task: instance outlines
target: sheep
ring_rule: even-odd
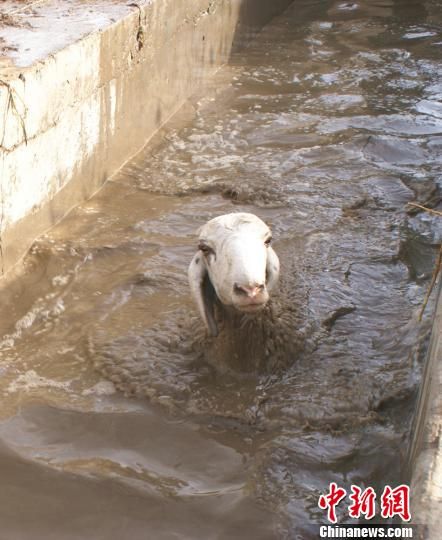
[[[208,345],[206,357],[220,365],[226,365],[247,371],[274,369],[285,354],[285,364],[292,349],[291,338],[296,341],[296,327],[288,329],[290,333],[284,331],[284,315],[280,301],[276,303],[270,301],[270,294],[275,291],[280,276],[280,261],[271,245],[272,235],[269,227],[254,214],[240,212],[222,215],[211,220],[200,229],[198,249],[189,266],[188,275],[190,290],[209,335],[214,339]],[[220,335],[219,325],[223,330]]]
[[[199,315],[193,316],[185,308],[169,317],[167,322],[109,339],[109,330],[94,329],[88,338],[88,348],[97,369],[127,394],[146,395],[153,401],[169,405],[173,410],[185,408],[200,412],[210,404],[210,410],[221,415],[233,416],[225,411],[223,395],[215,396],[217,390],[200,381],[211,372],[241,377],[247,373],[247,382],[253,385],[259,384],[260,377],[280,372],[290,366],[306,347],[306,336],[311,334],[304,308],[306,304],[305,291],[296,281],[296,274],[286,261],[281,270],[278,256],[270,244],[272,239],[270,228],[258,217],[250,213],[238,212],[219,216],[207,222],[199,231],[198,248],[188,267],[188,285]],[[252,388],[250,395],[256,394]]]

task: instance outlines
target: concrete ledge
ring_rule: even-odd
[[[220,66],[227,62],[233,47],[289,5],[291,0],[150,0],[129,3],[104,0],[88,3],[87,10],[82,0],[28,2],[7,1],[7,25],[0,27],[0,95],[0,145],[1,213],[0,224],[1,274],[7,272],[23,255],[36,237],[58,221],[75,205],[88,198],[131,157],[144,147],[147,141]]]
[[[411,506],[413,522],[419,526],[419,539],[437,540],[441,537],[442,501],[442,285],[441,281],[439,288],[439,295],[432,330],[430,344],[421,385],[419,400],[414,422],[410,455],[411,483]]]

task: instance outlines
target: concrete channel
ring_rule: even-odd
[[[0,16],[0,112],[0,180],[1,200],[0,239],[1,275],[9,273],[26,253],[36,237],[58,222],[76,205],[89,198],[127,161],[143,148],[149,140],[183,105],[190,96],[200,91],[217,70],[227,62],[233,50],[243,45],[253,33],[293,2],[288,0],[197,0],[190,2],[171,0],[140,0],[136,3],[101,0],[88,3],[88,9],[81,0],[61,1],[3,1]],[[413,521],[422,526],[422,538],[439,539],[439,524],[442,514],[442,299],[440,293],[413,430],[410,457]]]
[[[1,228],[1,272],[6,274],[24,254],[38,235],[59,221],[73,206],[87,199],[131,157],[144,147],[149,138],[177,112],[189,96],[201,89],[205,82],[228,60],[232,50],[246,41],[251,34],[290,4],[290,0],[243,0],[200,0],[189,2],[178,2],[171,0],[142,0],[136,3],[102,0],[88,3],[88,8],[79,0],[65,2],[49,1],[3,2],[0,35],[0,44],[4,52],[0,60],[0,107],[3,123],[0,144],[0,166],[2,203]]]

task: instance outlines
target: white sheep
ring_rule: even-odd
[[[271,232],[268,226],[255,215],[247,213],[231,213],[211,219],[199,230],[198,249],[191,261],[188,271],[190,290],[199,312],[199,317],[195,317],[184,308],[168,318],[167,322],[143,329],[138,326],[134,332],[125,332],[109,341],[109,331],[94,329],[89,338],[89,350],[99,371],[126,393],[147,396],[154,401],[167,402],[173,408],[189,407],[194,411],[203,407],[194,403],[211,403],[210,408],[214,411],[220,407],[213,388],[196,381],[207,374],[208,368],[221,372],[248,373],[251,383],[253,376],[288,368],[306,345],[305,291],[296,284],[296,273],[290,265],[280,272],[279,258],[271,246]]]
[[[262,372],[287,367],[303,347],[305,334],[305,323],[298,312],[299,306],[293,275],[288,276],[289,286],[285,286],[288,279],[283,279],[278,292],[276,286],[280,277],[280,265],[278,257],[270,244],[272,237],[269,227],[258,217],[249,213],[232,213],[213,218],[199,230],[198,250],[190,263],[188,274],[190,289],[201,317],[211,338],[202,344],[205,359],[219,369],[226,367],[242,371]]]
[[[217,337],[219,331],[215,311],[221,307],[235,309],[242,313],[257,313],[267,305],[270,293],[278,282],[280,265],[278,257],[270,245],[272,235],[268,226],[255,215],[248,213],[230,213],[212,219],[200,229],[198,249],[190,264],[188,274],[190,289],[202,318],[211,336]]]

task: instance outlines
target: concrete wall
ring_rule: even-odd
[[[439,298],[437,304],[430,342],[430,346],[427,357],[421,386],[418,406],[414,420],[413,433],[409,463],[411,474],[411,509],[413,522],[419,526],[419,539],[438,540],[442,535],[441,531],[442,509],[442,286],[439,286]]]
[[[14,29],[16,37],[23,35],[23,50],[6,65],[0,62],[0,116],[0,184],[1,194],[0,237],[0,270],[3,275],[22,257],[36,237],[63,217],[73,206],[88,198],[126,161],[141,149],[146,142],[217,69],[228,60],[234,46],[290,4],[292,0],[148,0],[137,2],[140,7],[123,5],[125,12],[94,31],[84,31],[75,18],[76,6],[84,19],[84,2],[74,0],[68,4],[70,11],[64,20],[67,43],[64,42],[58,26],[41,27],[41,20],[50,20],[51,1],[39,8],[47,10],[30,30],[25,24]],[[24,45],[38,38],[45,57],[41,58]],[[104,0],[93,4],[97,19],[113,4]],[[31,12],[24,22],[34,24]],[[48,40],[54,40],[53,51]]]

